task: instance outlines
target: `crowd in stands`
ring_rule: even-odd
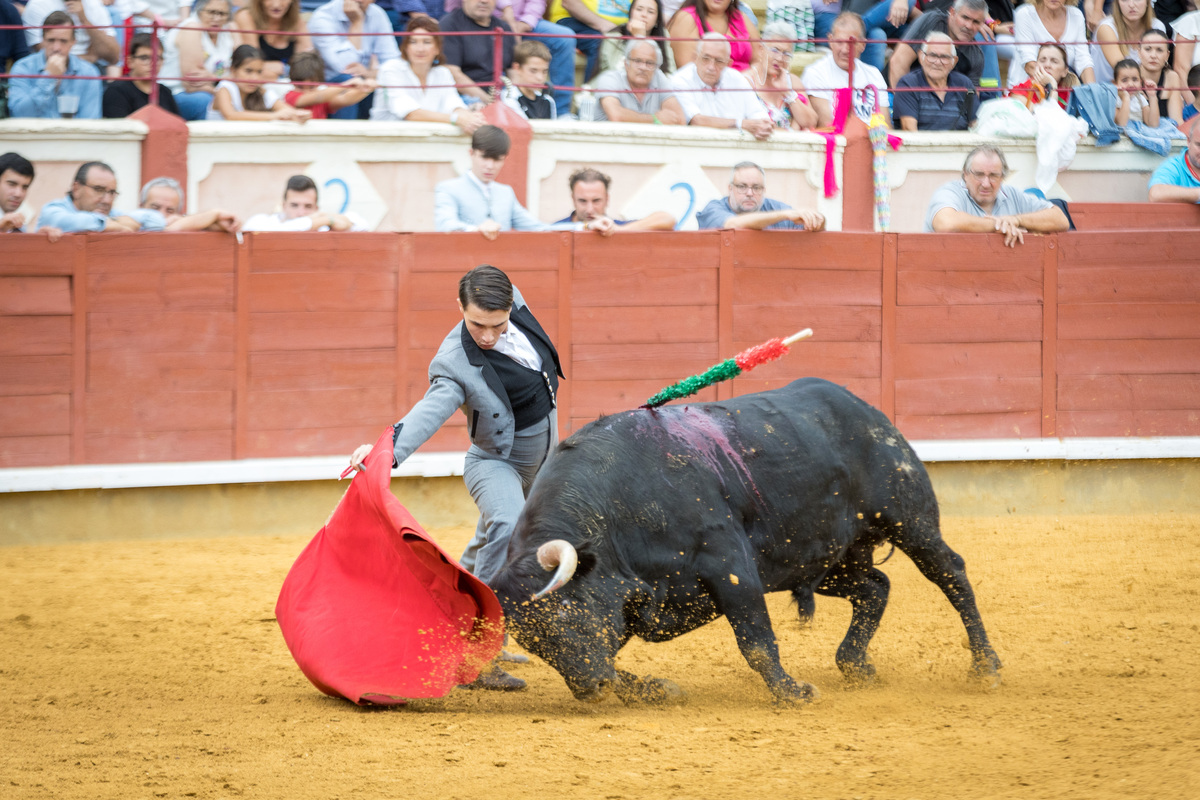
[[[1031,0],[1014,8],[1008,0],[798,0],[813,12],[769,20],[760,31],[754,12],[736,0],[526,0],[334,0],[309,6],[300,0],[143,0],[0,0],[0,22],[23,23],[25,30],[0,32],[0,65],[10,74],[0,108],[15,117],[125,117],[152,102],[188,120],[281,120],[301,123],[314,118],[446,122],[473,136],[485,128],[481,105],[497,100],[525,118],[699,126],[740,131],[762,142],[782,129],[809,130],[834,125],[838,102],[850,101],[854,115],[906,130],[966,130],[975,126],[981,102],[1005,95],[1031,110],[1049,101],[1086,118],[1096,135],[1184,136],[1200,105],[1200,53],[1200,14],[1190,3],[1141,0]],[[539,229],[543,226],[488,177],[500,155],[492,144],[472,149],[472,174],[438,187],[438,229],[488,232],[484,217],[503,229]],[[86,181],[79,184],[82,204],[62,211],[99,214],[106,228],[153,230],[159,221],[109,215]],[[714,216],[739,215],[754,198],[732,193]],[[792,63],[814,38],[827,40],[802,71]],[[584,84],[576,91],[576,50],[585,57]],[[778,213],[760,197],[754,214]],[[787,217],[768,224],[817,224]],[[328,220],[331,230],[352,229],[341,220]]]

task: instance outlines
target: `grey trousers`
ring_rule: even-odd
[[[465,456],[464,481],[481,515],[473,538],[460,559],[461,564],[487,584],[497,574],[505,562],[512,533],[534,479],[549,454],[551,437],[549,417],[516,433],[511,453],[507,459],[491,458],[473,444]]]

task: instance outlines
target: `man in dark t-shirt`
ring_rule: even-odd
[[[902,38],[906,40],[924,41],[929,34],[935,32],[948,34],[953,39],[957,52],[958,60],[955,71],[967,76],[976,87],[980,87],[984,69],[984,55],[980,46],[973,42],[986,21],[988,12],[985,0],[958,0],[948,11],[931,11],[923,14],[903,31]],[[909,44],[897,44],[889,64],[888,77],[890,86],[894,86],[917,65],[916,51]]]
[[[151,33],[139,33],[132,38],[130,53],[128,59],[131,81],[114,81],[105,89],[102,100],[102,114],[104,118],[124,118],[141,108],[149,104],[149,95],[151,88],[151,64],[153,55]],[[170,90],[160,83],[158,87],[158,106],[173,114],[179,115],[179,111]]]
[[[514,40],[512,36],[502,37],[501,74],[495,74],[494,54],[495,36],[474,35],[470,36],[443,36],[443,48],[446,64],[458,84],[471,83],[490,83],[501,78],[513,59]],[[495,13],[496,0],[463,0],[462,7],[449,13],[441,19],[439,24],[442,32],[465,32],[478,33],[493,30],[498,27],[511,33],[511,27]],[[488,101],[489,95],[485,89],[478,86],[460,87],[458,92],[465,96]]]

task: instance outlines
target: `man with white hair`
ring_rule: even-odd
[[[829,55],[806,68],[801,78],[818,116],[818,127],[830,126],[833,120],[834,102],[838,90],[850,86],[850,63],[853,56],[853,109],[855,114],[866,123],[877,110],[882,113],[890,126],[890,114],[888,110],[888,87],[880,71],[860,59],[865,46],[865,32],[862,18],[854,12],[843,12],[834,20],[829,33]]]
[[[724,35],[711,31],[704,35],[698,46],[695,60],[679,69],[671,81],[671,88],[675,90],[687,124],[722,129],[734,129],[746,131],[761,141],[769,138],[774,129],[768,114],[747,79],[738,72],[730,68],[730,43]]]
[[[650,39],[628,39],[625,48],[624,67],[618,66],[603,72],[593,83],[593,89],[598,101],[593,121],[609,121],[683,125],[687,121],[679,101],[668,90],[671,84],[661,70],[663,58],[662,50]]]
[[[728,197],[715,199],[696,215],[699,229],[792,230],[824,231],[826,221],[823,215],[815,211],[801,210],[765,196],[765,174],[761,167],[753,162],[744,161],[734,165],[728,189]]]
[[[955,44],[949,35],[935,32],[927,36],[919,54],[919,67],[908,73],[897,83],[893,105],[896,124],[903,130],[966,130],[975,119],[976,93],[970,78],[953,70],[958,60]]]
[[[190,215],[183,215],[184,205],[184,192],[178,181],[168,177],[160,177],[147,182],[142,188],[139,199],[139,210],[135,214],[155,214],[162,217],[161,229],[168,231],[223,231],[235,234],[240,228],[240,222],[236,216],[229,212],[219,209],[214,209]],[[142,221],[143,229],[147,228],[146,222]]]
[[[912,41],[926,41],[931,33],[947,34],[955,44],[958,58],[956,71],[968,77],[974,86],[980,86],[983,74],[985,57],[981,46],[975,43],[975,37],[984,26],[989,16],[987,0],[956,0],[948,10],[928,10],[904,30],[900,38]],[[897,43],[888,66],[891,85],[896,86],[901,78],[913,70],[918,55],[910,44]]]

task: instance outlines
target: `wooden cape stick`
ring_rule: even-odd
[[[813,335],[812,329],[806,328],[784,339],[775,338],[743,351],[732,358],[711,367],[700,375],[694,375],[662,390],[652,397],[639,408],[652,409],[673,400],[687,397],[709,386],[735,377],[763,363],[781,357],[789,352],[789,346]]]

